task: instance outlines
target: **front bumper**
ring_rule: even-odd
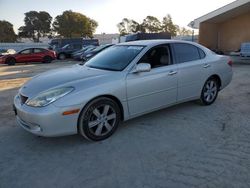
[[[56,107],[55,105],[51,104],[45,107],[31,107],[21,103],[19,95],[14,97],[14,103],[13,107],[16,115],[16,119],[18,124],[27,131],[32,133],[36,135],[50,137],[68,135],[77,134],[77,126],[79,113],[68,115],[61,115],[65,111],[80,108],[80,106],[60,107]]]

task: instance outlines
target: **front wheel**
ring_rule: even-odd
[[[101,98],[96,99],[89,103],[84,109],[81,113],[79,119],[78,124],[78,128],[79,134],[90,140],[97,141],[103,140],[107,138],[113,134],[117,128],[119,124],[121,116],[120,108],[119,107],[116,102],[110,99],[105,97],[101,97]]]
[[[6,60],[6,64],[8,64],[10,66],[15,65],[16,61],[15,58],[9,58]]]
[[[216,79],[212,78],[211,78],[207,80],[204,85],[202,91],[201,95],[200,100],[203,105],[209,105],[213,103],[216,99],[218,94],[219,88],[218,81]]]

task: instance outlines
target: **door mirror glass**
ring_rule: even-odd
[[[135,69],[134,69],[133,73],[145,72],[149,72],[151,69],[151,65],[148,63],[141,63],[137,64]]]

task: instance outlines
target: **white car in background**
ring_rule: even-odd
[[[44,136],[60,136],[78,133],[88,139],[96,141],[105,139],[113,134],[120,122],[182,102],[199,99],[203,105],[211,105],[216,99],[219,91],[226,87],[230,82],[232,78],[232,63],[229,57],[218,55],[206,48],[198,44],[189,42],[170,40],[146,40],[118,44],[111,47],[98,54],[86,62],[86,64],[81,64],[70,67],[53,70],[43,73],[35,77],[23,85],[20,89],[14,100],[14,107],[18,124],[28,131],[34,134]]]
[[[0,53],[0,57],[1,56],[12,54],[15,54],[17,52],[13,49],[2,49]]]

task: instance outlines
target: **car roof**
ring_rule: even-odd
[[[191,44],[202,49],[202,50],[207,52],[207,54],[212,53],[210,52],[212,51],[207,48],[195,42],[186,41],[182,40],[163,39],[157,39],[153,40],[142,40],[127,42],[125,42],[117,44],[118,45],[129,45],[146,46],[151,48],[152,47],[163,44],[170,43],[182,43]]]
[[[148,46],[152,46],[168,43],[174,43],[178,42],[183,43],[196,44],[193,42],[186,41],[180,40],[164,39],[157,39],[153,40],[141,40],[128,42],[124,42],[117,45],[137,45]]]

